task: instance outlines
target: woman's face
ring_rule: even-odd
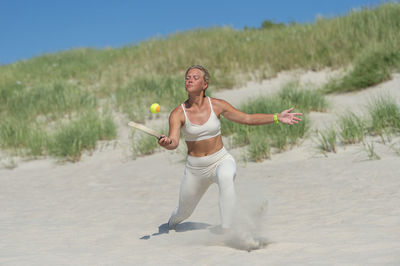
[[[202,90],[206,89],[208,84],[204,81],[203,74],[203,72],[201,70],[197,69],[191,69],[187,74],[185,78],[185,87],[188,93],[191,92],[196,92],[200,93]]]

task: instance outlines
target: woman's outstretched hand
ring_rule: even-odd
[[[291,110],[292,112],[294,108],[292,106],[292,108],[282,111],[278,116],[278,121],[283,123],[291,125],[296,124],[300,121],[302,120],[296,116],[301,116],[304,114],[300,113],[291,113]]]

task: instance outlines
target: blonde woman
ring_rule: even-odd
[[[169,118],[169,135],[160,137],[159,145],[169,150],[177,149],[181,132],[184,136],[188,151],[184,174],[181,182],[178,206],[172,213],[168,223],[170,229],[174,229],[176,225],[190,216],[201,198],[211,184],[216,183],[219,188],[219,204],[222,230],[227,231],[232,223],[232,217],[236,201],[236,195],[234,185],[234,181],[236,174],[236,164],[234,159],[223,146],[220,128],[220,116],[237,123],[249,125],[261,125],[275,123],[283,123],[291,125],[300,121],[301,113],[291,113],[293,107],[278,114],[248,114],[240,111],[224,100],[207,97],[205,93],[210,81],[210,74],[203,66],[195,65],[188,68],[185,75],[185,87],[188,94],[188,99],[172,111]]]

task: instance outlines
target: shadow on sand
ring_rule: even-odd
[[[177,232],[182,232],[198,230],[204,230],[206,229],[211,225],[206,223],[188,222],[178,224],[175,228],[176,229],[169,229],[168,223],[161,224],[158,228],[158,232],[154,233],[151,235],[146,235],[140,238],[140,239],[145,240],[149,240],[152,236],[156,236],[164,234],[168,234],[170,230],[174,230]]]

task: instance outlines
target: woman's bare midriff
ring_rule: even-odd
[[[188,149],[188,155],[198,157],[207,156],[212,154],[220,150],[223,146],[222,139],[221,135],[218,135],[218,136],[208,139],[197,141],[186,141],[186,142]]]

